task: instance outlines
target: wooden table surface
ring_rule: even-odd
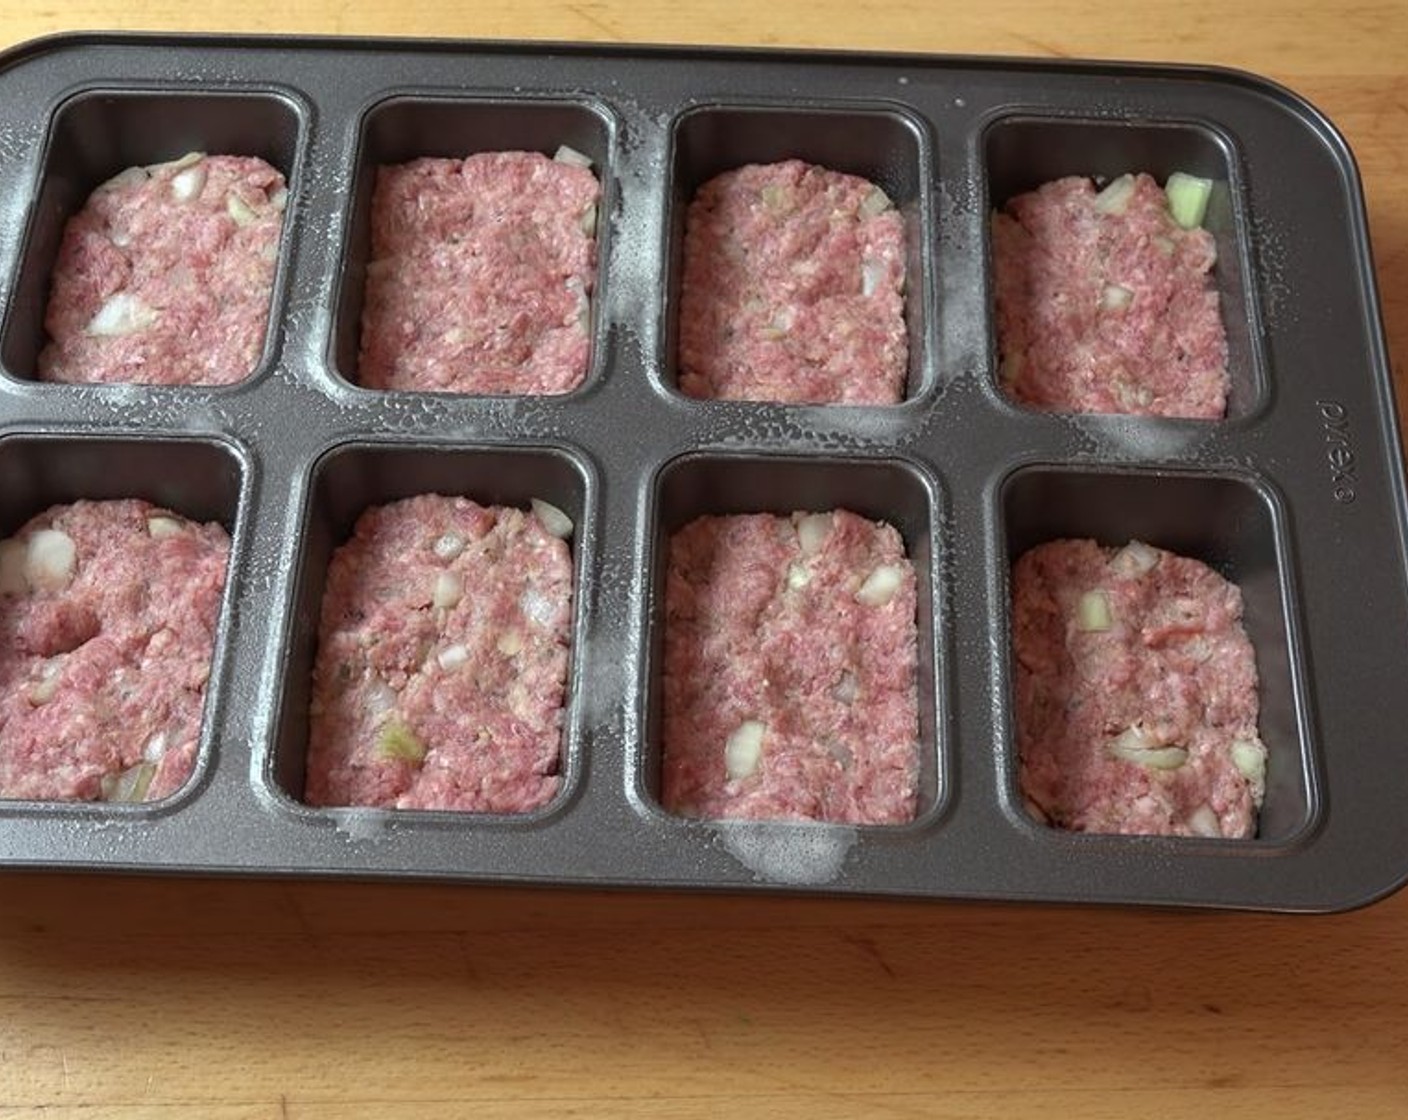
[[[1408,1117],[1408,891],[1358,913],[1326,918],[295,882],[185,881],[14,874],[0,876],[0,1117],[331,1118],[610,1116],[1237,1118]],[[1172,60],[1240,66],[1282,81],[1315,101],[1346,133],[1364,173],[1388,333],[1401,393],[1408,342],[1408,4],[1190,0],[1149,7],[1098,0],[1050,0],[1039,7],[994,0],[947,9],[918,0],[729,0],[697,7],[674,0],[427,0],[419,5],[388,0],[69,0],[4,1],[0,43],[81,27],[425,35],[790,45]]]

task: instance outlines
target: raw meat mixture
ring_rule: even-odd
[[[334,553],[328,570],[314,676],[305,797],[310,804],[521,813],[541,807],[557,792],[569,639],[572,570],[568,544],[548,532],[536,514],[508,507],[483,507],[463,497],[424,495],[370,509],[359,518],[352,539]]]
[[[703,818],[801,819],[868,824],[905,822],[916,814],[918,760],[916,579],[896,529],[843,511],[825,514],[709,516],[694,521],[673,536],[669,547],[664,634],[662,803],[672,813]]]
[[[197,749],[229,550],[228,534],[218,524],[198,525],[137,499],[58,505],[34,518],[0,546],[0,797],[45,800],[155,800],[178,790],[191,774]]]
[[[286,195],[283,175],[258,158],[193,154],[171,163],[128,169],[98,188],[66,226],[55,268],[45,326],[51,340],[39,355],[37,376],[49,381],[211,385],[231,384],[250,375],[264,347]]]
[[[687,212],[680,304],[679,387],[686,395],[702,398],[832,404],[881,404],[898,402],[903,396],[909,346],[904,319],[905,243],[903,220],[871,183],[860,178],[793,160],[772,165],[749,165],[713,178],[699,189]]]
[[[1146,174],[1134,176],[1124,205],[1106,213],[1097,206],[1095,184],[1080,176],[1060,179],[1013,199],[992,223],[997,325],[1002,387],[1018,401],[1045,410],[1218,419],[1224,414],[1228,385],[1226,336],[1210,274],[1217,256],[1212,235],[1200,228],[1185,230],[1172,219],[1164,191]]]
[[[598,181],[589,169],[528,152],[491,152],[460,160],[427,158],[379,168],[372,206],[372,258],[368,268],[358,378],[368,388],[487,394],[560,394],[577,387],[586,375],[589,346],[589,300],[595,274]]]
[[[1091,540],[1060,540],[1034,548],[1019,559],[1013,570],[1013,637],[1016,666],[1016,719],[1023,792],[1030,806],[1052,825],[1079,831],[1246,837],[1254,834],[1264,783],[1265,749],[1257,735],[1258,685],[1254,652],[1242,626],[1242,599],[1237,587],[1200,562],[1135,542],[1124,549],[1103,548]]]

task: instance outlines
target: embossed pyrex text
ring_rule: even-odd
[[[1331,400],[1320,400],[1316,402],[1326,442],[1326,458],[1330,468],[1333,499],[1344,504],[1352,503],[1356,499],[1357,473],[1356,459],[1349,426],[1348,412],[1341,403]]]

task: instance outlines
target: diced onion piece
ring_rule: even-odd
[[[459,576],[451,572],[442,572],[437,575],[432,594],[432,603],[435,608],[451,608],[459,602],[463,594],[463,586]]]
[[[1113,617],[1108,598],[1104,591],[1094,590],[1083,593],[1077,604],[1076,617],[1077,629],[1084,632],[1101,632],[1109,630],[1113,623]]]
[[[512,657],[523,649],[523,637],[517,630],[509,630],[502,633],[497,640],[496,647],[501,654]]]
[[[542,629],[549,629],[556,615],[557,610],[552,600],[531,586],[520,596],[519,605],[525,617]]]
[[[190,151],[174,160],[150,165],[146,170],[152,173],[163,171],[179,172],[200,163],[205,157],[205,153],[197,151]]]
[[[154,539],[165,539],[180,535],[183,530],[181,522],[174,518],[159,515],[147,518],[147,528],[150,536]]]
[[[764,724],[755,720],[747,720],[731,733],[725,745],[724,758],[727,775],[730,780],[739,780],[751,776],[756,770],[761,758],[763,742],[766,729]]]
[[[583,234],[589,238],[595,236],[598,220],[598,207],[594,204],[590,204],[583,212],[579,220],[579,226]]]
[[[810,572],[803,566],[795,563],[790,565],[787,574],[787,584],[790,589],[799,590],[809,584],[812,578]]]
[[[1154,397],[1147,387],[1139,385],[1133,385],[1119,378],[1113,378],[1110,385],[1112,391],[1125,410],[1131,410],[1148,406]]]
[[[833,522],[831,514],[823,513],[821,514],[809,514],[801,517],[797,524],[800,549],[804,556],[813,555],[822,548],[831,531]]]
[[[1135,191],[1135,178],[1130,174],[1124,174],[1112,181],[1095,196],[1094,206],[1097,211],[1104,214],[1116,215],[1124,213]]]
[[[123,170],[96,188],[97,191],[112,190],[145,183],[150,177],[145,167],[132,167]]]
[[[72,538],[60,530],[46,529],[35,532],[28,540],[25,569],[25,575],[30,586],[43,590],[58,590],[67,585],[74,575],[76,564],[76,549]]]
[[[369,684],[365,696],[365,706],[370,715],[377,716],[395,707],[397,700],[397,693],[386,683],[378,678]]]
[[[86,333],[93,336],[106,337],[124,336],[145,329],[157,320],[159,313],[136,296],[126,292],[117,292],[106,300],[85,327]]]
[[[461,554],[466,543],[459,534],[452,532],[446,532],[434,541],[432,549],[437,558],[447,561],[452,560]]]
[[[144,761],[115,775],[107,775],[102,779],[101,786],[103,799],[110,802],[134,803],[143,801],[157,770],[153,763]]]
[[[1159,770],[1172,770],[1180,768],[1187,762],[1188,754],[1187,749],[1176,746],[1169,746],[1144,750],[1124,751],[1117,747],[1112,749],[1112,753],[1126,761],[1136,763],[1147,768]]]
[[[26,693],[26,698],[31,707],[41,707],[50,702],[57,693],[57,678],[45,678],[31,686]]]
[[[0,541],[0,594],[24,594],[28,589],[28,583],[25,577],[27,549],[24,543],[11,539]]]
[[[226,212],[238,227],[248,226],[257,219],[257,213],[236,192],[230,192],[226,198]]]
[[[1161,746],[1158,738],[1141,724],[1133,724],[1110,742],[1108,749],[1113,756],[1151,769],[1164,770],[1176,769],[1187,763],[1188,751],[1184,748],[1176,746]]]
[[[159,762],[166,754],[168,747],[168,736],[165,730],[157,732],[150,737],[143,749],[143,756],[146,761],[153,763]]]
[[[591,302],[581,278],[574,276],[568,278],[565,285],[568,291],[574,295],[575,302],[572,320],[584,334],[590,332],[590,320]]]
[[[887,272],[884,262],[866,259],[862,263],[862,295],[867,297],[872,295],[880,288],[881,282],[885,277]]]
[[[1140,721],[1129,726],[1113,741],[1112,746],[1127,750],[1148,750],[1162,745],[1162,741]]]
[[[1202,226],[1213,184],[1211,180],[1181,172],[1174,172],[1169,177],[1165,186],[1170,212],[1177,223],[1185,229],[1193,229]]]
[[[287,188],[283,186],[278,186],[269,196],[269,202],[271,209],[276,212],[281,213],[286,209],[288,197],[288,192]]]
[[[565,281],[565,286],[568,292],[574,295],[576,308],[579,314],[589,306],[589,298],[586,293],[583,281],[580,277],[572,276]]]
[[[790,330],[795,320],[795,314],[791,308],[783,307],[776,312],[770,322],[760,328],[759,333],[765,338],[776,341],[786,336]]]
[[[204,188],[207,178],[207,168],[202,165],[192,166],[178,172],[170,181],[170,188],[173,196],[177,201],[186,202],[198,197]]]
[[[893,208],[892,200],[888,196],[880,187],[874,186],[861,202],[859,206],[859,213],[862,218],[871,218]]]
[[[437,656],[437,662],[442,669],[450,671],[461,667],[469,661],[469,652],[465,645],[457,643],[440,651]]]
[[[859,687],[857,677],[851,671],[844,671],[833,691],[833,696],[842,703],[850,704],[856,699],[859,693]]]
[[[760,192],[763,203],[769,210],[778,211],[786,209],[790,200],[789,192],[783,186],[776,184],[768,184],[763,187]]]
[[[1207,662],[1211,657],[1214,651],[1212,640],[1205,636],[1195,636],[1189,638],[1184,645],[1184,651],[1187,657],[1193,661],[1200,664]]]
[[[1219,838],[1223,835],[1218,817],[1212,808],[1205,803],[1195,809],[1188,819],[1189,826],[1194,833],[1200,836],[1211,838]]]
[[[855,595],[856,599],[865,605],[878,607],[888,604],[902,585],[906,569],[897,565],[879,565],[869,574]]]
[[[46,662],[40,674],[40,679],[28,689],[27,697],[30,704],[37,707],[47,703],[56,695],[61,675],[61,666],[57,660],[51,660]]]
[[[1258,738],[1234,740],[1230,752],[1233,763],[1241,774],[1254,785],[1259,785],[1264,782],[1267,758],[1267,748]]]
[[[1171,256],[1175,253],[1176,245],[1172,240],[1163,236],[1156,236],[1152,238],[1152,243],[1160,252],[1166,256]]]
[[[426,756],[426,748],[410,729],[399,720],[391,719],[386,722],[379,731],[376,742],[376,752],[382,759],[406,761],[419,764]]]
[[[1103,288],[1100,301],[1102,309],[1109,310],[1122,310],[1128,307],[1132,301],[1134,291],[1123,286],[1115,284],[1109,284]]]
[[[555,161],[566,165],[585,168],[591,168],[593,161],[589,156],[565,144],[559,146],[553,157]]]
[[[570,538],[575,528],[573,520],[561,509],[542,499],[534,498],[529,501],[533,513],[546,531],[553,536],[562,539]]]
[[[1147,573],[1157,566],[1161,557],[1160,551],[1139,540],[1132,540],[1112,558],[1111,565],[1118,574],[1126,578],[1137,578]]]

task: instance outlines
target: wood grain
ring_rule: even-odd
[[[231,1116],[427,1116],[473,1103],[475,1115],[1082,1116],[1308,1116],[1357,1102],[1350,1116],[1400,1116],[1408,1108],[1406,894],[1355,915],[1324,919],[886,903],[310,883],[153,881],[47,876],[9,880],[7,914],[0,928],[0,1085],[17,1116],[54,1104],[128,1106],[161,1116],[218,1104]]]
[[[209,1120],[711,1116],[1033,1118],[1397,1118],[1408,1111],[1408,891],[1356,914],[1319,918],[306,882],[167,880],[12,874],[0,876],[0,1117],[200,1117]],[[786,0],[694,6],[659,0],[546,0],[508,5],[325,0],[82,1],[7,7],[0,42],[84,27],[734,43],[1175,60],[1242,67],[1280,80],[1317,103],[1344,131],[1362,164],[1387,330],[1402,398],[1408,340],[1408,5],[1194,2],[1158,7],[1058,0],[1034,9],[1011,0],[947,7],[906,0]]]

